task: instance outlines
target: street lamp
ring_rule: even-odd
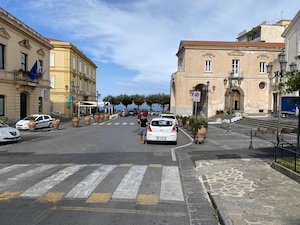
[[[229,122],[228,131],[231,132],[231,127],[232,111],[232,90],[233,86],[232,82],[233,80],[237,80],[238,81],[238,85],[242,84],[241,83],[242,78],[240,76],[236,77],[234,77],[234,75],[233,70],[228,77],[228,81],[226,77],[223,81],[224,83],[225,88],[227,85],[227,81],[228,83],[228,87],[226,88],[229,88],[230,98],[230,103],[229,101],[230,109],[230,115]]]
[[[71,114],[72,117],[73,113],[73,96],[76,91],[76,94],[79,90],[79,86],[75,86],[75,84],[74,80],[71,81],[70,90],[70,102]],[[68,85],[65,85],[65,89],[67,93],[69,88]]]
[[[285,55],[284,51],[281,51],[278,56],[278,61],[280,65],[280,72],[278,73],[275,72],[273,77],[272,75],[272,68],[273,66],[270,62],[267,66],[267,71],[269,75],[269,79],[271,80],[275,77],[279,76],[279,83],[282,83],[282,78],[286,70],[286,67],[287,63],[285,60]],[[278,116],[277,123],[277,144],[279,144],[279,140],[278,136],[280,132],[281,118],[281,91],[282,93],[281,86],[278,90],[278,103],[277,118]]]

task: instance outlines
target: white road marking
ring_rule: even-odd
[[[113,123],[108,123],[105,125],[111,125]]]
[[[116,123],[113,125],[119,125],[121,123]]]
[[[135,199],[137,195],[140,186],[145,172],[147,168],[147,166],[139,165],[134,165],[136,166],[132,166],[123,179],[116,190],[112,196],[112,198],[127,199]]]
[[[17,165],[13,165],[0,169],[0,174],[2,174],[6,173],[15,169],[21,168],[27,166],[31,165],[29,164],[15,164]]]
[[[86,166],[87,165],[72,165],[74,166],[70,166],[54,174],[43,180],[32,187],[28,189],[19,196],[22,197],[31,197],[36,198],[40,197],[47,192],[53,187],[70,176],[76,172],[80,169]]]
[[[184,199],[181,184],[178,167],[170,166],[163,166],[162,173],[162,178],[160,196],[160,200],[167,200],[180,201],[184,201]]]
[[[122,123],[122,125],[127,125],[127,122],[123,122],[125,123]]]
[[[58,165],[52,164],[50,165],[46,165],[35,168],[17,175],[15,177],[9,178],[8,178],[6,182],[0,183],[0,191],[18,182],[19,181],[23,180],[27,178],[35,175],[49,169],[54,167]]]
[[[130,123],[130,125],[134,125],[136,123]]]
[[[100,184],[103,180],[116,166],[117,165],[105,165],[100,167],[89,175],[73,188],[65,197],[66,198],[88,198],[96,187]]]

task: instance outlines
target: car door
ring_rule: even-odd
[[[43,126],[43,116],[38,116],[36,119],[36,128],[42,128]]]

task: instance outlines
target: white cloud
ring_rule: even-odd
[[[133,72],[129,78],[123,77],[121,81],[114,84],[122,91],[122,86],[126,87],[136,85],[136,90],[140,89],[142,94],[151,83],[168,93],[170,75],[177,70],[177,61],[176,54],[181,40],[215,40],[234,41],[239,32],[256,26],[264,21],[275,22],[275,18],[280,19],[282,11],[284,19],[292,19],[299,9],[299,0],[290,0],[288,5],[285,1],[273,0],[262,1],[258,0],[249,1],[231,0],[191,0],[187,1],[181,0],[121,0],[117,1],[103,0],[35,0],[19,1],[22,6],[16,12],[28,12],[27,25],[37,27],[46,27],[58,36],[52,38],[70,41],[91,58],[98,66],[101,72],[101,64],[114,64]],[[4,6],[15,4],[5,1]],[[142,89],[144,82],[148,84]],[[114,76],[109,73],[104,76]],[[46,33],[41,34],[48,37]]]

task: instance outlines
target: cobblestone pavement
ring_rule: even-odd
[[[215,199],[218,208],[223,216],[220,220],[224,220],[223,224],[246,225],[254,225],[258,224],[265,225],[300,225],[300,184],[270,167],[270,158],[268,161],[263,157],[243,157],[222,159],[218,158],[199,157],[195,162],[198,178],[206,190],[205,191]],[[216,151],[216,154],[220,154],[220,151],[233,153],[236,149],[249,149],[249,137],[246,132],[242,132],[240,127],[236,127],[232,130],[238,132],[228,132],[221,128],[210,126],[207,140],[205,144],[192,146],[193,151],[204,152],[211,152]],[[262,140],[257,140],[255,144],[256,149],[263,148],[270,148],[270,143]]]

